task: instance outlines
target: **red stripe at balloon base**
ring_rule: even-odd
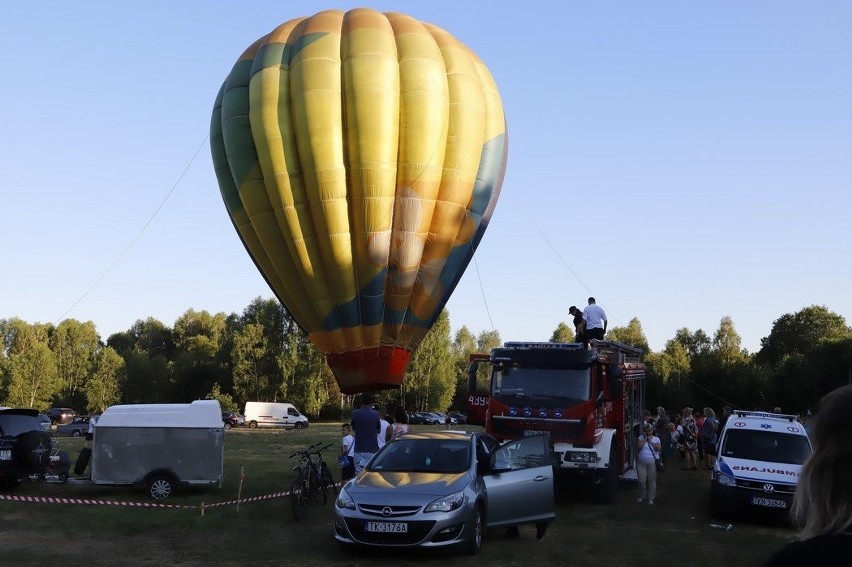
[[[369,391],[398,388],[400,387],[411,356],[410,351],[397,347],[377,347],[342,353],[330,353],[326,355],[326,360],[334,375],[342,393],[347,394],[354,394]]]

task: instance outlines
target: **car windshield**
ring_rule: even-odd
[[[381,472],[422,472],[445,473],[458,473],[467,471],[470,466],[471,450],[469,441],[460,439],[429,439],[415,438],[413,439],[399,439],[387,444],[370,464],[369,470]]]
[[[590,369],[543,368],[537,367],[512,366],[495,371],[493,383],[493,395],[540,400],[551,399],[555,401],[560,401],[564,404],[577,404],[588,400],[590,395]]]
[[[727,432],[720,455],[728,457],[775,463],[796,464],[803,464],[812,451],[806,436],[776,432],[751,430],[733,429]]]

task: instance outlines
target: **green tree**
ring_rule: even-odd
[[[448,312],[443,309],[433,326],[412,356],[405,378],[406,389],[403,403],[408,406],[424,410],[429,409],[443,411],[450,406],[455,392],[456,380],[451,353],[450,328]]]
[[[650,352],[650,348],[640,322],[638,318],[634,317],[626,327],[616,327],[608,330],[607,335],[608,339],[623,343],[641,349],[644,355]]]
[[[470,355],[478,353],[476,338],[466,326],[462,326],[456,333],[451,346],[451,353],[456,381],[455,395],[452,404],[453,409],[464,410],[466,407],[466,402],[468,394],[468,369],[470,365]]]
[[[690,360],[687,348],[682,341],[677,338],[668,341],[663,351],[659,353],[650,353],[645,357],[647,384],[646,396],[650,406],[662,405],[668,408],[682,408],[691,393],[690,377],[691,367]]]
[[[190,308],[176,320],[173,332],[175,346],[178,350],[192,353],[199,359],[214,359],[219,351],[220,346],[227,327],[227,316],[223,313],[212,315],[206,311],[196,311]]]
[[[744,362],[748,359],[748,353],[741,346],[741,336],[736,332],[732,318],[730,316],[726,316],[721,319],[719,328],[714,335],[712,346],[713,350],[720,358],[723,364],[736,364]]]
[[[91,413],[102,413],[107,407],[120,403],[121,399],[122,385],[124,381],[126,369],[124,360],[112,347],[105,347],[96,354],[93,365],[94,369],[92,374],[83,387],[86,399],[87,410]]]
[[[62,395],[64,399],[75,405],[82,403],[84,396],[80,394],[79,390],[85,387],[86,382],[90,378],[95,357],[100,349],[100,338],[93,322],[89,321],[84,323],[72,319],[68,319],[61,322],[51,335],[49,345],[57,360],[58,374],[63,391]]]
[[[126,403],[165,403],[175,401],[172,397],[173,392],[171,370],[171,363],[162,355],[149,356],[146,352],[135,349],[121,354],[125,362],[126,375],[123,396]]]
[[[214,384],[210,392],[204,397],[207,399],[215,399],[219,401],[222,411],[227,411],[239,413],[241,411],[239,405],[230,394],[222,392],[218,384]]]
[[[549,342],[571,343],[575,341],[575,333],[573,328],[564,322],[560,322],[557,326],[552,335]]]
[[[502,346],[502,341],[499,333],[496,329],[491,331],[482,331],[477,338],[477,351],[484,353],[490,353],[495,348]]]
[[[757,355],[759,361],[775,367],[787,357],[799,354],[804,355],[821,344],[841,341],[852,337],[852,331],[843,317],[830,311],[824,306],[812,305],[792,314],[786,314],[774,321],[769,335],[761,340],[761,348]]]
[[[317,417],[330,402],[340,404],[339,391],[333,376],[325,361],[325,356],[313,345],[309,341],[302,331],[298,330],[291,339],[299,353],[294,372],[288,374],[291,380],[287,387],[287,399],[294,403],[310,416]],[[340,419],[340,412],[336,412],[335,418]]]
[[[49,407],[52,399],[60,390],[60,384],[55,357],[53,353],[45,342],[34,342],[28,349],[10,356],[10,363],[7,405],[15,407],[34,408],[43,411]]]
[[[232,357],[233,357],[234,389],[236,394],[240,399],[258,401],[269,401],[274,399],[274,392],[270,391],[271,377],[265,363],[269,354],[268,340],[264,335],[263,325],[248,323],[235,335]]]

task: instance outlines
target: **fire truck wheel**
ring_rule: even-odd
[[[600,473],[599,481],[596,487],[598,499],[602,504],[613,504],[615,500],[615,495],[618,479],[618,474],[616,468],[616,464],[618,461],[618,447],[613,443],[610,451],[609,466]]]

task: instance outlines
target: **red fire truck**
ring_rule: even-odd
[[[556,470],[590,478],[602,502],[612,503],[619,478],[637,479],[634,466],[637,432],[641,424],[645,402],[645,372],[640,349],[613,341],[591,340],[588,349],[581,343],[544,343],[508,342],[486,355],[472,355],[469,371],[468,423],[484,425],[487,431],[502,441],[546,432],[550,434]],[[487,388],[477,387],[487,373]]]

